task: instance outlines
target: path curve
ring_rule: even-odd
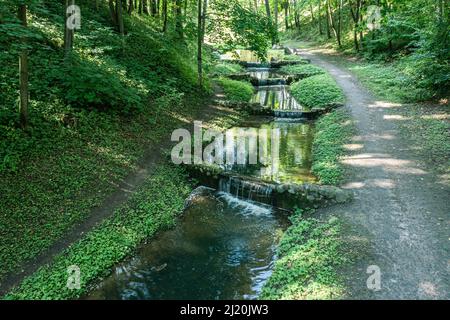
[[[449,253],[450,233],[449,229],[450,201],[450,188],[438,182],[437,177],[425,167],[419,156],[413,154],[409,148],[408,141],[401,137],[395,122],[389,115],[391,104],[377,99],[361,86],[354,75],[328,61],[327,57],[316,53],[310,49],[299,49],[298,53],[312,62],[324,68],[332,75],[343,90],[347,100],[346,105],[356,122],[357,134],[350,143],[348,156],[342,160],[348,172],[343,188],[353,190],[356,199],[350,204],[326,209],[321,213],[331,213],[341,215],[345,221],[369,239],[371,255],[350,268],[346,277],[349,281],[349,298],[402,299],[450,299],[449,273],[450,257]],[[374,292],[367,289],[367,269],[368,265],[378,265],[381,271],[381,290]]]

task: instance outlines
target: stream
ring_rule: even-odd
[[[270,276],[276,259],[276,250],[279,239],[289,225],[287,214],[269,205],[270,201],[263,201],[270,198],[271,190],[253,186],[251,179],[276,182],[302,182],[315,180],[310,172],[311,166],[311,152],[314,128],[312,123],[299,119],[284,119],[253,116],[241,126],[248,129],[270,129],[276,131],[279,138],[279,159],[263,167],[250,165],[231,165],[225,169],[242,177],[250,177],[248,181],[243,179],[233,181],[233,177],[216,182],[215,189],[200,187],[193,192],[188,200],[189,204],[179,218],[176,227],[171,230],[163,232],[139,249],[134,257],[116,266],[114,272],[97,286],[86,299],[238,299],[256,299],[266,281]],[[259,87],[251,100],[271,109],[301,110],[301,106],[290,95],[286,85]],[[274,70],[252,68],[247,71],[260,80],[278,76]]]

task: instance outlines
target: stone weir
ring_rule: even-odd
[[[289,211],[296,207],[309,208],[316,208],[338,203],[344,203],[352,199],[352,193],[346,190],[333,186],[321,185],[309,183],[300,184],[290,183],[279,183],[259,180],[253,177],[238,174],[226,171],[222,168],[216,165],[187,165],[190,175],[199,181],[201,185],[207,186],[232,195],[239,198],[258,202],[268,204],[281,209]]]
[[[262,104],[255,102],[233,102],[221,100],[218,100],[217,103],[224,106],[224,107],[241,110],[248,112],[250,115],[263,116],[271,116],[277,118],[303,119],[306,120],[314,120],[326,111],[325,109],[299,110],[281,110],[273,109],[266,107],[260,105]]]
[[[276,69],[285,66],[290,65],[307,64],[311,63],[309,59],[294,60],[283,60],[267,62],[250,62],[238,60],[225,59],[221,60],[224,62],[238,64],[244,67],[245,68],[272,68]]]
[[[281,77],[277,78],[258,79],[258,78],[252,76],[247,73],[237,73],[239,74],[235,74],[227,75],[227,78],[234,80],[250,82],[253,86],[257,87],[262,86],[269,86],[286,85],[288,80],[287,81],[288,77],[286,77],[286,79]],[[292,83],[292,81],[289,77],[289,81],[291,81]]]

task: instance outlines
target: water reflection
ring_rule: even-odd
[[[258,91],[253,95],[251,102],[259,103],[263,106],[273,109],[278,110],[302,110],[302,107],[294,98],[288,91],[288,86],[280,85],[281,86],[276,86],[258,87]]]
[[[311,154],[314,131],[313,123],[309,122],[290,122],[274,121],[260,126],[245,129],[241,128],[232,128],[234,137],[251,136],[242,132],[246,130],[259,136],[252,141],[267,141],[265,146],[258,145],[257,152],[250,139],[247,140],[243,147],[236,149],[236,157],[243,159],[249,159],[243,164],[236,164],[241,162],[235,161],[233,165],[223,166],[226,170],[268,181],[277,182],[294,182],[299,183],[307,181],[314,181],[315,179],[311,173],[312,158]],[[256,152],[259,160],[257,164],[249,164],[251,157],[254,157]],[[263,158],[268,158],[261,162],[261,152],[265,151]],[[260,134],[264,134],[264,138],[259,137]]]
[[[147,245],[132,260],[117,267],[113,275],[108,277],[87,299],[255,299],[271,273],[275,257],[276,245],[280,235],[287,225],[287,219],[282,215],[272,212],[272,208],[259,205],[251,202],[239,200],[229,195],[220,193],[215,196],[198,196],[194,201],[194,205],[186,210],[175,228],[162,234]]]

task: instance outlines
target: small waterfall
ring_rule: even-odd
[[[278,118],[304,118],[304,114],[302,111],[294,110],[274,110],[274,116]]]
[[[239,213],[245,216],[267,216],[272,215],[273,209],[270,205],[258,203],[252,201],[244,200],[237,198],[232,195],[225,192],[221,192],[218,194],[218,198],[224,200],[228,205]]]
[[[271,204],[272,202],[273,186],[269,184],[264,183],[245,180],[239,177],[225,177],[220,179],[219,184],[219,191],[224,192],[238,198],[265,203]]]
[[[286,80],[282,78],[269,78],[267,79],[258,79],[257,84],[257,86],[273,86],[282,85],[286,85]]]

